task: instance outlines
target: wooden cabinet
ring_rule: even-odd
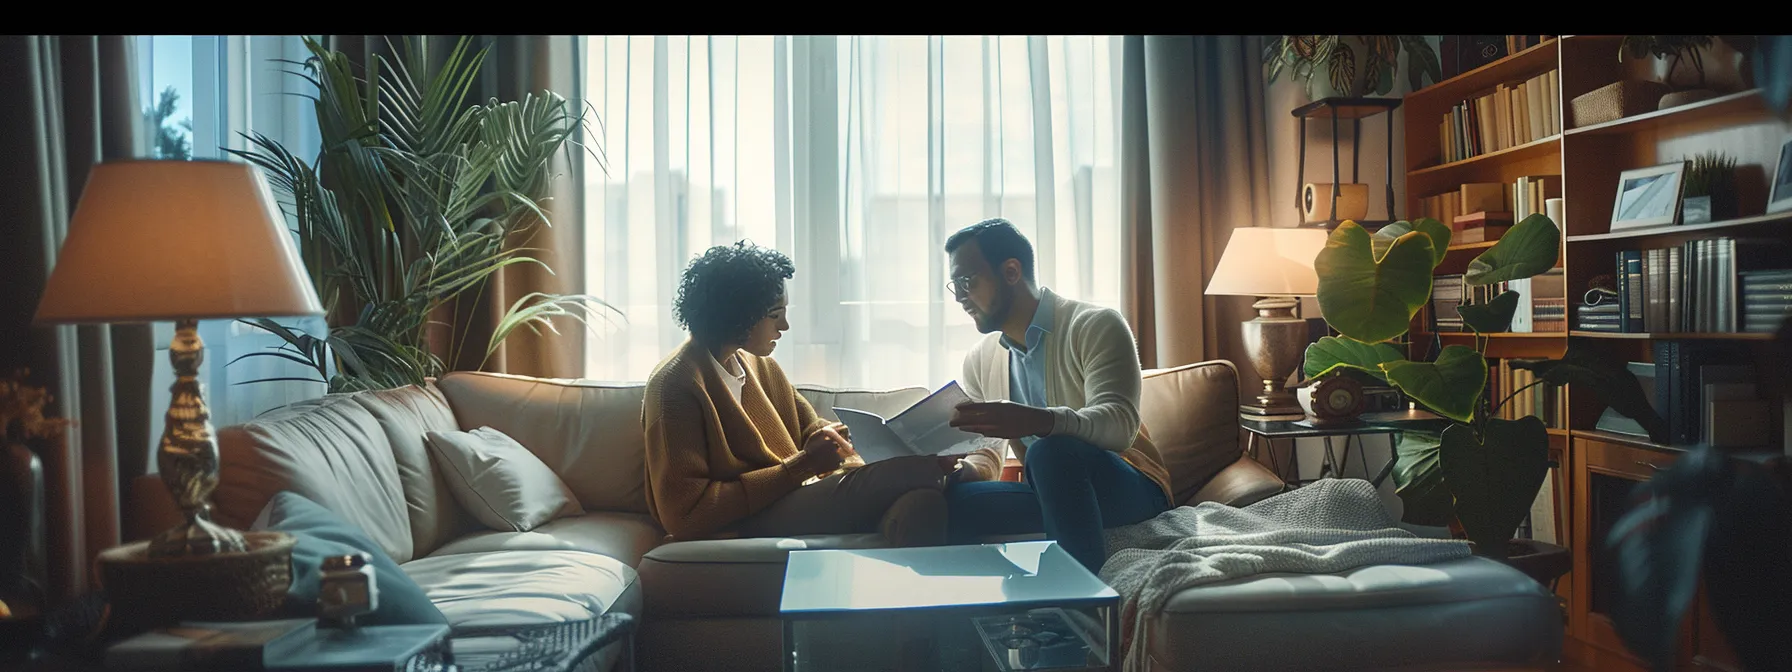
[[[1571,546],[1574,558],[1569,634],[1582,646],[1570,647],[1571,660],[1601,670],[1648,669],[1625,649],[1608,616],[1617,588],[1616,558],[1603,547],[1611,527],[1628,508],[1631,488],[1673,463],[1676,453],[1603,440],[1577,437],[1572,440],[1573,488]],[[1678,650],[1682,668],[1690,667],[1695,643],[1695,631],[1691,619],[1682,627]],[[1575,647],[1581,649],[1579,658],[1572,655]]]

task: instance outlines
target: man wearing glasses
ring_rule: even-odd
[[[1098,572],[1106,557],[1102,529],[1145,521],[1170,508],[1170,482],[1161,455],[1142,430],[1138,407],[1142,377],[1133,334],[1117,311],[1062,297],[1035,284],[1033,246],[1008,220],[991,218],[955,233],[946,242],[951,278],[946,288],[986,336],[966,356],[961,386],[974,401],[958,407],[951,425],[969,432],[1002,440],[1024,466],[1022,482],[1000,482],[1003,453],[992,445],[965,456],[952,476],[948,497],[954,541],[971,542],[982,536],[1043,532],[1092,572]]]

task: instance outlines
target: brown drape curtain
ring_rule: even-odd
[[[1125,198],[1123,225],[1128,263],[1125,310],[1137,334],[1143,367],[1171,367],[1203,360],[1228,359],[1250,371],[1239,325],[1254,316],[1251,298],[1202,295],[1234,228],[1268,225],[1270,217],[1270,176],[1260,37],[1234,36],[1128,36],[1123,43],[1122,170]]]
[[[585,328],[569,320],[556,320],[557,333],[544,329],[539,335],[526,328],[513,331],[496,353],[486,360],[485,346],[503,313],[516,301],[533,292],[564,294],[583,292],[583,210],[584,164],[581,145],[587,141],[582,132],[554,164],[555,179],[548,199],[542,204],[552,226],[536,227],[514,243],[534,250],[529,254],[543,261],[553,272],[534,265],[512,265],[494,276],[484,287],[472,290],[437,318],[448,327],[432,333],[431,347],[451,370],[482,370],[548,377],[577,377],[583,374]],[[518,100],[525,94],[551,90],[585,110],[581,55],[577,36],[476,36],[472,49],[488,45],[490,50],[465,104]],[[431,63],[440,63],[454,48],[461,36],[449,35],[416,36],[336,35],[327,37],[327,44],[363,66],[376,56],[392,59],[408,40],[422,40]],[[464,342],[458,353],[450,344]],[[586,123],[596,123],[587,113]]]
[[[31,321],[91,167],[98,161],[138,156],[142,112],[138,105],[132,39],[124,36],[4,36],[0,38],[0,86],[11,98],[0,110],[0,222],[0,247],[6,258],[0,272],[0,368],[29,367],[31,383],[45,386],[55,398],[47,412],[76,421],[61,442],[36,447],[44,463],[48,592],[52,603],[88,591],[91,559],[101,550],[120,543],[120,485],[147,471],[152,342],[148,325],[33,327]]]

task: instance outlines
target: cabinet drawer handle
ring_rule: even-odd
[[[1650,462],[1639,460],[1634,462],[1640,466],[1644,466],[1655,472],[1659,472],[1663,470],[1663,467],[1658,466]]]

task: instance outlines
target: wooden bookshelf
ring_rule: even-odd
[[[1577,305],[1593,277],[1614,274],[1616,252],[1675,247],[1690,241],[1727,237],[1773,237],[1792,240],[1792,213],[1764,213],[1768,181],[1773,177],[1778,148],[1789,128],[1769,112],[1758,88],[1742,90],[1693,103],[1576,128],[1572,110],[1573,98],[1621,79],[1645,77],[1640,65],[1617,58],[1622,36],[1561,36],[1408,95],[1405,100],[1406,220],[1418,215],[1426,198],[1472,182],[1510,182],[1523,176],[1557,176],[1564,204],[1562,257],[1571,329]],[[1592,575],[1610,569],[1593,553],[1604,545],[1595,526],[1595,509],[1633,482],[1645,480],[1672,463],[1685,449],[1595,428],[1605,407],[1594,393],[1569,388],[1566,429],[1551,429],[1552,455],[1558,448],[1563,492],[1557,523],[1560,542],[1571,549],[1574,567],[1557,589],[1569,607],[1565,655],[1572,665],[1598,669],[1645,670],[1624,647],[1607,616],[1594,610],[1595,592],[1611,584]],[[1734,218],[1706,223],[1613,231],[1609,227],[1621,171],[1678,161],[1713,149],[1737,158],[1741,213]],[[1459,161],[1442,162],[1438,123],[1456,103],[1494,91],[1499,85],[1525,81],[1556,68],[1556,115],[1563,129],[1559,134]],[[1653,363],[1655,344],[1664,341],[1732,342],[1754,354],[1750,362],[1761,371],[1787,370],[1792,362],[1776,361],[1770,333],[1619,333],[1573,331],[1556,333],[1489,334],[1484,341],[1490,359],[1560,355],[1570,346],[1596,349],[1615,361]],[[1702,595],[1681,634],[1682,668],[1741,669],[1719,636],[1693,624],[1711,621]],[[1762,374],[1756,384],[1773,409],[1769,438],[1774,444],[1783,439],[1789,383]],[[1464,333],[1425,334],[1420,319],[1408,339],[1409,356],[1423,357],[1434,340],[1443,345],[1473,345],[1477,335]],[[1497,242],[1452,245],[1436,273],[1460,273],[1468,262]]]

